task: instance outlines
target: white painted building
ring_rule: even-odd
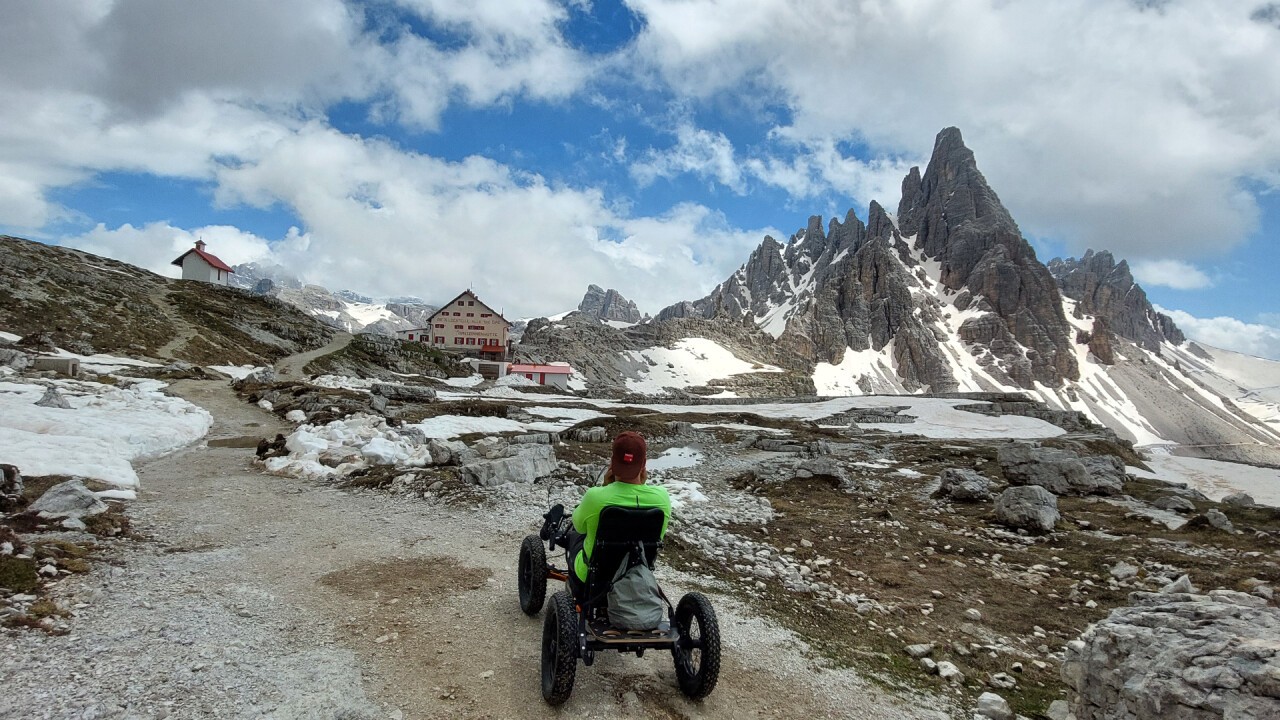
[[[396,332],[398,337],[403,340],[426,343],[432,347],[497,359],[505,360],[511,324],[492,308],[481,301],[472,291],[468,290],[447,303],[429,319],[426,327]]]
[[[556,363],[547,365],[531,364],[518,364],[514,363],[509,365],[507,371],[507,375],[520,375],[541,385],[553,386],[562,390],[568,390],[568,381],[573,372],[569,365],[562,363]]]
[[[228,285],[230,276],[234,271],[224,262],[214,255],[205,251],[206,244],[201,240],[197,240],[194,247],[170,263],[182,268],[182,280],[195,280],[222,285]]]

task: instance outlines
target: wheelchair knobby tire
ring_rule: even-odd
[[[530,616],[536,615],[544,606],[547,584],[547,568],[546,551],[538,535],[529,535],[524,538],[521,546],[518,565],[518,587],[520,607],[523,612]]]
[[[554,594],[544,618],[541,659],[542,693],[544,700],[549,704],[555,706],[563,704],[571,694],[575,678],[578,658],[578,620],[573,601],[568,591],[562,590]]]
[[[705,698],[716,686],[720,669],[720,638],[716,614],[709,600],[702,593],[692,592],[683,596],[677,606],[675,614],[675,622],[680,638],[672,650],[674,664],[678,683],[683,694],[694,700]]]

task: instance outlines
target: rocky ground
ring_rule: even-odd
[[[604,657],[593,668],[581,668],[574,694],[562,712],[546,708],[538,694],[539,621],[520,614],[515,597],[515,562],[519,539],[533,528],[542,503],[577,492],[571,484],[529,486],[473,504],[455,490],[433,494],[360,491],[265,475],[246,440],[287,429],[276,417],[231,395],[224,383],[183,380],[172,391],[210,410],[218,421],[208,442],[140,467],[144,491],[129,511],[138,539],[109,541],[91,571],[47,584],[40,592],[61,616],[49,633],[13,627],[5,631],[0,718],[170,717],[384,718],[577,716],[581,717],[942,717],[936,701],[891,692],[809,650],[803,638],[760,616],[729,582],[668,568],[662,576],[673,590],[703,587],[714,592],[725,640],[725,662],[718,690],[702,704],[687,703],[677,691],[668,656]]]
[[[310,481],[270,474],[251,448],[294,427],[283,418],[320,424],[358,414],[383,427],[451,414],[519,418],[537,394],[440,400],[429,386],[371,385],[371,393],[285,380],[237,383],[238,395],[223,381],[180,380],[171,391],[211,411],[217,423],[207,443],[143,465],[141,498],[89,534],[18,527],[16,554],[33,556],[36,582],[0,601],[7,622],[2,717],[527,717],[554,715],[538,698],[538,621],[522,616],[515,603],[514,552],[545,506],[575,503],[607,455],[607,439],[622,428],[638,428],[652,439],[651,456],[689,459],[654,472],[657,481],[684,484],[659,575],[668,589],[709,591],[719,612],[726,645],[721,684],[705,703],[687,703],[678,693],[667,656],[606,657],[580,675],[567,711],[577,717],[969,717],[974,707],[1004,718],[989,692],[1026,717],[1065,718],[1064,699],[1115,705],[1114,689],[1081,680],[1080,655],[1103,658],[1116,641],[1071,650],[1078,635],[1141,592],[1210,593],[1273,616],[1272,586],[1280,580],[1280,512],[1238,499],[1213,504],[1193,491],[1116,472],[1138,457],[1108,434],[1083,430],[1035,446],[1004,441],[944,440],[762,417],[728,405],[722,413],[675,413],[626,408],[547,437],[475,436],[428,444],[433,461],[424,469],[360,463],[343,449],[328,451],[332,477]],[[1048,495],[1045,504],[1010,510],[1012,495]],[[1254,677],[1271,671],[1232,648],[1227,662],[1252,662]],[[28,481],[28,502],[58,478]]]

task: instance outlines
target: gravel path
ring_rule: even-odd
[[[848,671],[825,670],[791,634],[762,622],[726,596],[713,597],[720,618],[725,657],[719,687],[705,702],[689,703],[677,691],[669,654],[651,653],[642,658],[603,653],[592,668],[580,666],[573,696],[561,711],[548,708],[539,697],[539,641],[542,621],[521,615],[516,602],[514,564],[519,541],[539,518],[540,508],[501,506],[468,511],[437,506],[421,499],[341,491],[313,483],[265,475],[252,461],[252,450],[201,444],[139,467],[143,490],[131,510],[136,528],[152,539],[121,543],[92,573],[63,580],[56,597],[74,612],[71,634],[59,638],[25,630],[1,636],[2,718],[618,718],[944,718],[936,701],[893,697]],[[283,428],[276,417],[237,400],[223,383],[182,381],[171,390],[211,411],[216,423],[209,439],[272,435]],[[678,595],[683,577],[664,568],[664,583]]]
[[[352,341],[353,336],[345,332],[336,332],[329,343],[324,347],[311,351],[294,355],[280,360],[274,365],[274,372],[282,379],[301,379],[304,375],[303,370],[307,364],[320,357],[342,350]]]

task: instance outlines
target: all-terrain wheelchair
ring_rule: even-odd
[[[551,705],[561,705],[571,694],[579,658],[587,667],[593,664],[596,651],[634,652],[639,658],[648,650],[671,650],[680,691],[691,699],[702,699],[712,692],[717,682],[720,666],[720,638],[716,615],[709,600],[699,592],[686,593],[674,608],[659,588],[659,594],[667,607],[667,620],[651,631],[621,631],[609,625],[606,599],[622,563],[646,563],[651,570],[656,563],[664,517],[662,509],[610,506],[602,509],[586,581],[576,599],[567,587],[553,594],[544,620],[541,647],[541,686],[543,698]],[[540,534],[524,537],[519,554],[518,583],[520,608],[528,615],[535,616],[545,604],[548,578],[568,582],[574,566],[569,547],[570,521],[559,504],[546,514]],[[555,551],[558,546],[564,549],[565,570],[548,564],[546,550]]]

